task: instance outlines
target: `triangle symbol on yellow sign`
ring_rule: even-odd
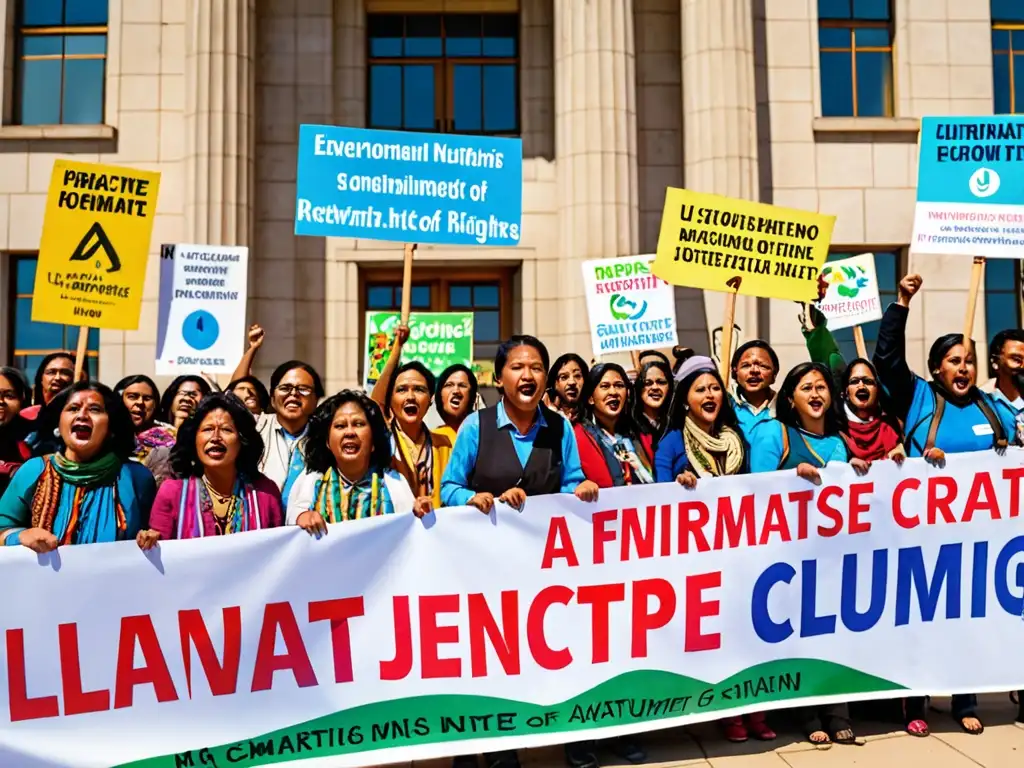
[[[89,261],[98,251],[102,249],[109,262],[110,266],[107,270],[108,273],[116,272],[121,269],[121,263],[118,255],[109,238],[99,222],[95,222],[79,243],[69,261]],[[99,267],[101,263],[97,262],[95,266]]]

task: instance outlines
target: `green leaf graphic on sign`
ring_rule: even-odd
[[[844,284],[840,284],[837,289],[837,293],[841,296],[849,298],[855,297],[858,293],[858,289],[855,287],[851,288]]]
[[[716,684],[666,671],[641,670],[624,673],[561,703],[549,705],[472,695],[434,695],[396,699],[363,705],[241,741],[205,749],[202,762],[198,744],[193,752],[169,755],[123,764],[116,768],[173,768],[184,765],[266,765],[373,750],[479,738],[489,734],[469,727],[471,716],[478,723],[491,722],[491,734],[505,736],[545,733],[573,733],[596,727],[648,722],[814,696],[840,696],[863,693],[895,694],[906,689],[899,684],[834,662],[812,659],[793,659],[768,662],[748,668]],[[511,713],[513,728],[497,730],[498,716]],[[549,725],[544,713],[553,711],[559,713]],[[529,719],[538,717],[543,725],[526,726]]]

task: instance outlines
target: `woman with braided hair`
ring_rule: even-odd
[[[135,446],[132,420],[121,399],[106,386],[93,382],[78,382],[57,395],[39,415],[40,429],[56,427],[62,444],[61,451],[27,461],[14,476],[0,501],[0,538],[6,546],[25,546],[40,554],[64,545],[99,543],[133,539],[145,525],[155,494],[154,480],[148,469],[130,460]]]

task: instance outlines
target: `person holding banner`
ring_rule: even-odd
[[[850,456],[869,462],[890,459],[901,463],[907,457],[902,444],[902,427],[897,419],[891,417],[887,394],[881,387],[876,369],[870,361],[858,357],[843,370],[840,381],[846,421],[846,426],[841,434],[846,442]]]
[[[27,405],[30,392],[27,382],[19,370],[8,367],[0,367],[0,496],[5,491],[16,470],[32,456],[31,450],[25,440],[31,430],[31,424],[20,415],[22,408]]]
[[[76,359],[73,354],[66,352],[55,352],[47,355],[43,358],[36,370],[33,391],[33,404],[22,410],[22,417],[31,420],[36,419],[42,407],[51,402],[56,396],[73,382],[76,363]]]
[[[616,363],[599,363],[590,370],[578,401],[577,414],[573,426],[584,475],[602,488],[653,483],[654,479],[650,461],[640,442],[639,433],[631,412],[630,383],[626,371]]]
[[[556,359],[547,374],[546,406],[562,415],[571,422],[576,416],[582,388],[589,374],[589,367],[582,357],[574,353],[567,353]]]
[[[645,352],[641,357],[640,367],[633,385],[633,418],[637,428],[640,445],[646,456],[649,465],[653,466],[660,439],[668,428],[673,385],[673,377],[671,368],[667,360],[658,358],[643,360]]]
[[[773,348],[765,340],[753,339],[739,346],[731,358],[731,369],[735,387],[730,396],[738,421],[740,430],[745,440],[750,443],[754,428],[759,424],[774,418],[776,409],[776,395],[772,388],[779,372],[779,359]]]
[[[185,539],[231,534],[282,526],[284,517],[278,487],[258,471],[264,445],[251,415],[235,396],[216,392],[203,399],[194,414],[183,422],[177,433],[177,440],[171,452],[171,462],[177,479],[170,479],[161,485],[154,501],[147,530],[140,531],[136,539],[140,549],[149,550],[160,540]]]
[[[460,364],[454,364],[445,369],[438,379],[434,402],[437,413],[445,424],[432,432],[445,436],[454,445],[458,431],[467,416],[475,409],[478,392],[478,382],[472,370],[467,366]]]
[[[200,400],[212,392],[212,388],[204,377],[197,375],[182,375],[174,378],[161,397],[159,406],[157,410],[157,419],[161,422],[165,423],[176,429],[195,411]]]
[[[993,378],[994,386],[991,393],[997,407],[1005,410],[1015,423],[1015,430],[1011,441],[1017,445],[1024,445],[1024,329],[1006,329],[995,334],[989,346],[990,362],[990,374]]]
[[[391,468],[392,448],[390,431],[377,404],[360,391],[346,389],[330,397],[319,406],[310,421],[306,441],[307,470],[295,483],[287,507],[287,523],[301,527],[314,536],[326,535],[328,524],[382,515],[413,512],[419,518],[430,512],[433,506],[429,497],[416,498],[404,477]]]
[[[79,382],[66,389],[50,402],[44,415],[59,414],[59,434],[64,446],[62,451],[27,461],[17,472],[0,500],[0,538],[6,546],[24,546],[38,553],[50,552],[58,546],[110,542],[134,539],[148,516],[155,494],[155,483],[148,469],[130,460],[134,447],[134,433],[130,415],[120,399],[107,386],[92,382]]]

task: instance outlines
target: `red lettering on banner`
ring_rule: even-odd
[[[928,479],[927,506],[927,525],[933,525],[937,523],[936,513],[941,514],[944,523],[957,523],[956,519],[951,509],[951,502],[957,497],[957,483],[952,477],[934,477]]]
[[[873,482],[864,482],[850,485],[848,533],[852,535],[870,532],[871,528],[871,521],[862,521],[860,516],[870,512],[871,504],[863,498],[870,497],[874,491]]]
[[[380,679],[384,681],[401,680],[410,674],[412,667],[412,631],[409,596],[395,596],[393,599],[394,631],[396,649],[394,660],[379,662]]]
[[[224,630],[224,642],[223,663],[219,660],[200,610],[179,610],[178,617],[181,648],[189,699],[193,697],[192,668],[192,648],[194,647],[213,696],[236,694],[240,662],[241,642],[241,609],[235,606],[222,609],[222,622]]]
[[[345,683],[352,682],[354,678],[349,625],[349,620],[364,615],[364,602],[361,596],[310,602],[308,608],[309,622],[329,621],[336,683]]]
[[[101,689],[85,692],[81,676],[80,653],[76,623],[66,623],[58,626],[58,642],[63,698],[63,715],[76,715],[110,710],[110,689]]]
[[[1024,468],[1008,468],[1003,470],[1002,475],[1003,479],[1010,482],[1010,504],[1009,517],[1014,518],[1019,516],[1022,504],[1021,481],[1024,477]]]
[[[893,492],[892,507],[894,521],[902,528],[907,529],[912,529],[920,524],[920,519],[917,515],[909,516],[904,513],[902,507],[904,493],[908,491],[918,491],[922,483],[918,479],[911,477],[903,480],[899,482]]]
[[[155,630],[149,615],[122,617],[121,623],[115,680],[114,709],[132,707],[135,686],[152,685],[157,701],[163,703],[177,700],[178,696]],[[136,669],[134,663],[136,643],[146,664]]]
[[[574,548],[565,517],[558,516],[550,520],[541,567],[543,569],[551,569],[554,558],[562,558],[566,560],[566,566],[573,567],[580,565]]]
[[[685,583],[685,621],[684,648],[685,652],[693,652],[719,649],[721,645],[721,635],[717,633],[702,634],[702,619],[719,615],[721,603],[717,600],[704,600],[703,591],[721,587],[721,572],[717,571],[703,574],[688,576]]]
[[[789,501],[797,504],[798,524],[797,540],[804,540],[808,538],[809,532],[809,511],[810,505],[814,498],[814,490],[790,492],[788,496]]]
[[[648,651],[648,632],[665,627],[675,615],[677,601],[675,589],[670,582],[661,578],[656,578],[633,582],[633,591],[631,631],[631,658],[646,658]],[[657,608],[652,612],[648,606],[650,596],[657,598]]]
[[[829,538],[840,533],[843,527],[843,517],[841,511],[829,504],[830,499],[835,496],[842,497],[844,492],[843,488],[836,486],[827,486],[819,492],[817,499],[817,508],[820,514],[832,522],[830,528],[820,525],[816,528],[820,537]]]
[[[506,590],[501,593],[501,627],[498,626],[483,594],[473,593],[468,595],[468,618],[471,660],[471,673],[473,677],[485,677],[487,673],[487,653],[485,641],[486,637],[495,653],[502,668],[506,675],[517,675],[521,673],[519,628],[518,617],[519,596],[517,591]]]
[[[291,670],[297,686],[303,688],[317,685],[317,679],[290,603],[286,602],[266,604],[258,643],[251,687],[252,692],[272,689],[275,671]],[[279,629],[286,651],[279,656],[274,652]]]
[[[631,548],[635,550],[637,559],[648,559],[654,557],[656,520],[657,506],[650,505],[645,508],[645,522],[641,526],[639,510],[635,508],[627,508],[622,510],[621,528],[622,532],[620,559],[623,562],[629,561]]]
[[[697,501],[683,502],[679,504],[679,520],[680,526],[678,534],[678,553],[683,554],[689,553],[689,541],[692,535],[697,552],[707,552],[711,549],[703,530],[710,520],[710,513],[708,508],[704,503]],[[698,514],[697,520],[691,520],[690,514],[691,510],[696,510]]]
[[[728,536],[728,548],[737,548],[743,545],[751,547],[756,545],[754,514],[754,498],[752,494],[741,496],[739,512],[734,510],[731,496],[723,496],[718,499],[714,549],[721,550],[725,544],[725,537]]]
[[[460,607],[460,596],[456,594],[421,596],[418,601],[421,675],[422,679],[455,678],[461,677],[461,658],[440,658],[438,646],[445,644],[457,644],[459,640],[459,629],[457,625],[439,625],[438,614],[457,614]]]
[[[555,604],[568,605],[573,597],[573,591],[566,586],[550,586],[540,591],[531,604],[527,619],[527,639],[531,654],[538,665],[552,671],[566,668],[572,661],[572,655],[569,649],[554,650],[548,645],[544,630],[544,621],[548,608]]]
[[[604,663],[609,661],[610,609],[611,602],[621,602],[625,600],[625,585],[621,583],[578,587],[577,593],[577,602],[581,605],[591,605],[592,663]]]
[[[778,534],[780,542],[791,542],[791,534],[783,502],[780,494],[771,494],[768,500],[765,520],[758,543],[762,546],[769,543],[772,534]]]
[[[27,690],[27,678],[24,637],[24,629],[8,629],[5,634],[7,663],[9,708],[11,721],[16,722],[57,717],[60,715],[59,702],[57,695],[30,697]]]
[[[617,510],[608,510],[592,514],[592,534],[593,542],[592,563],[601,564],[605,563],[604,545],[615,540],[616,532],[607,528],[607,524],[617,518]]]
[[[996,493],[990,473],[986,472],[980,472],[975,475],[961,522],[970,522],[976,512],[988,512],[991,520],[1000,520],[1001,516]]]

